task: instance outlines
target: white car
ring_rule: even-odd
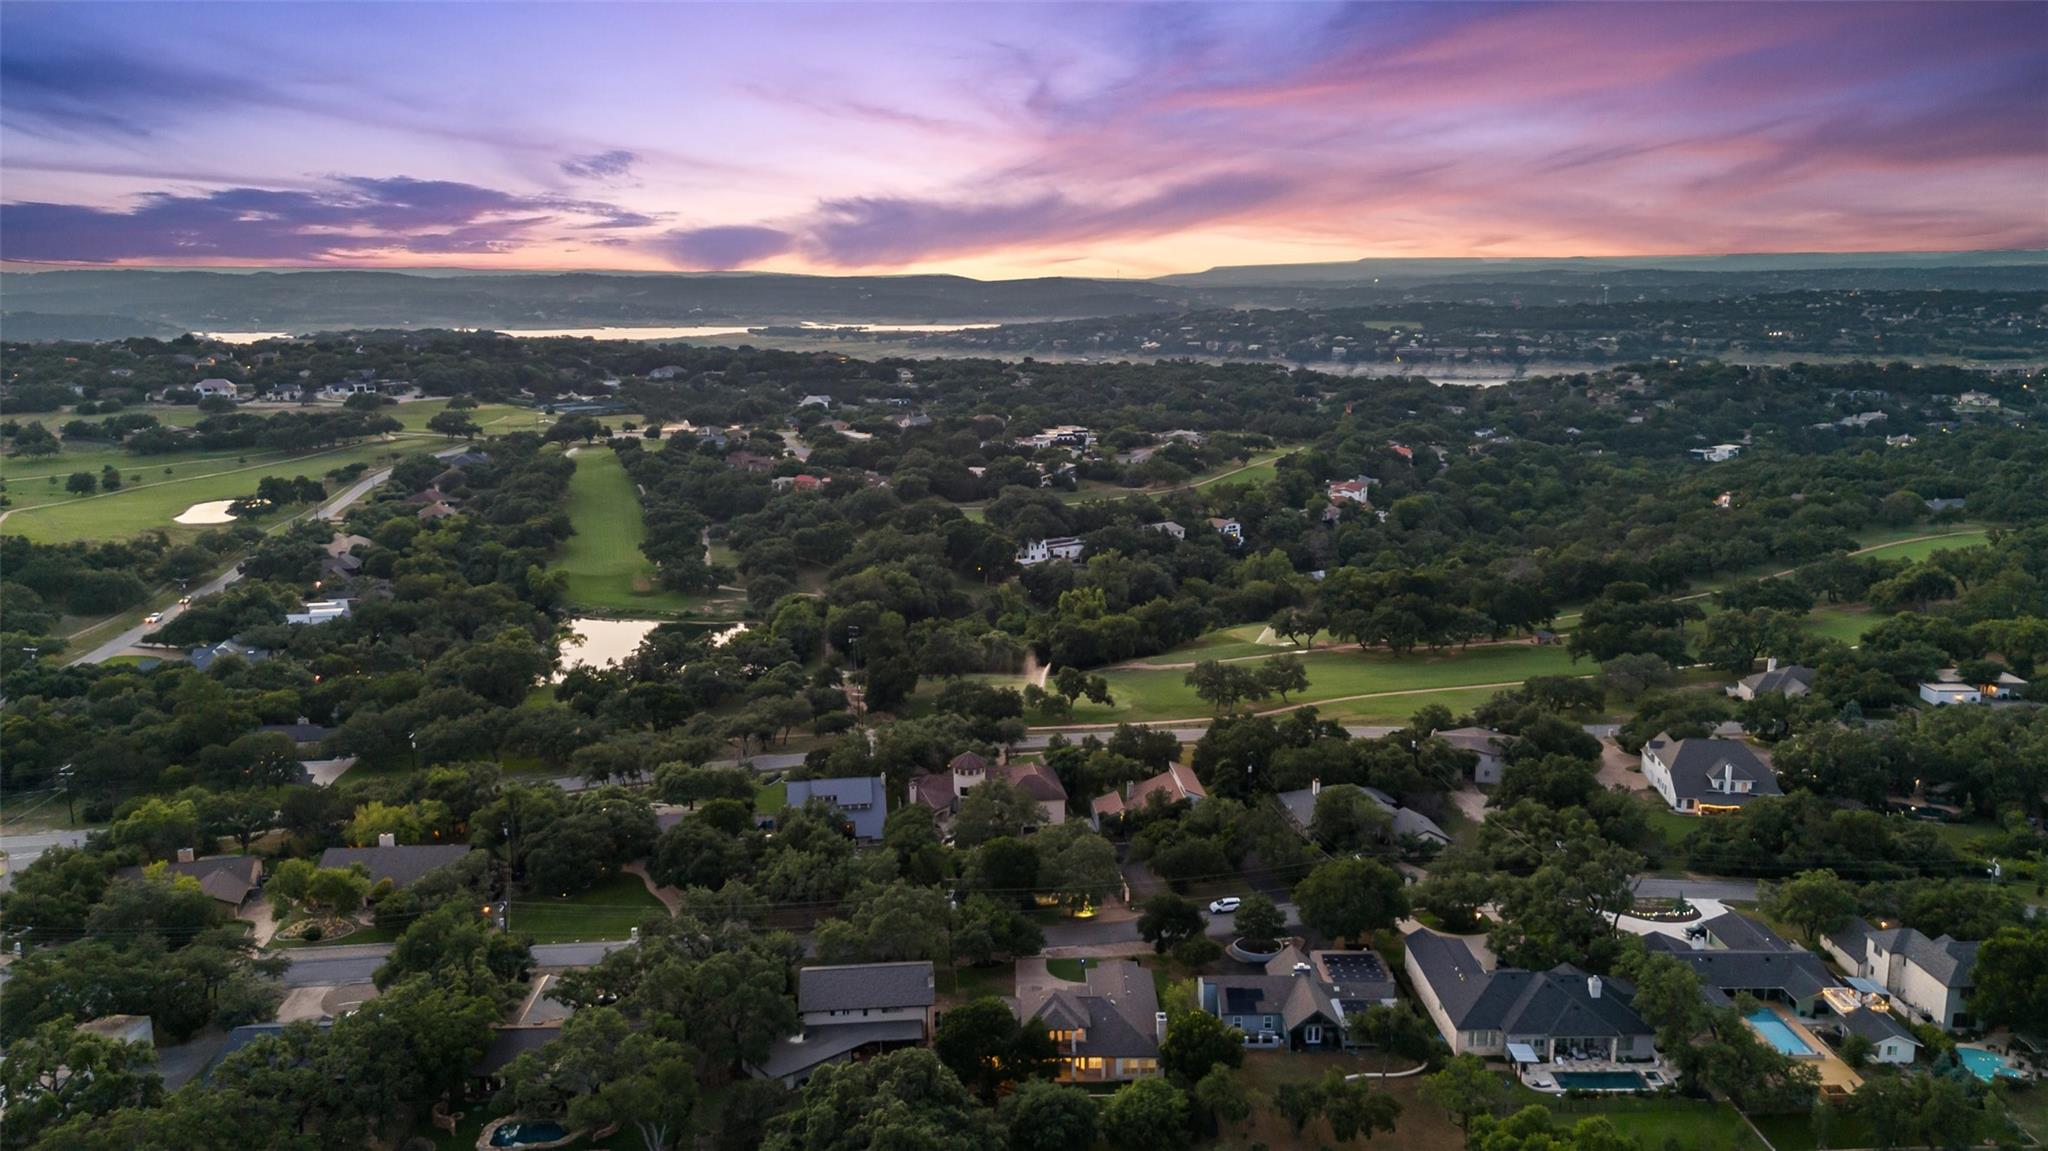
[[[146,618],[144,623],[148,626],[157,626],[162,620],[162,613],[150,613]]]
[[[1239,897],[1224,897],[1211,902],[1207,909],[1213,914],[1232,914],[1238,910],[1242,902]]]

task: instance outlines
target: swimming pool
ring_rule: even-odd
[[[1963,1046],[1957,1046],[1956,1051],[1963,1064],[1974,1076],[1987,1083],[1999,1077],[2014,1079],[2023,1078],[2022,1074],[2008,1063],[2004,1057],[1987,1049]]]
[[[1597,1091],[1644,1091],[1648,1085],[1641,1074],[1627,1071],[1571,1072],[1559,1071],[1553,1076],[1559,1087],[1568,1090]]]
[[[508,1123],[499,1126],[489,1142],[493,1147],[514,1148],[533,1144],[552,1143],[566,1138],[567,1132],[560,1124],[549,1121]]]
[[[1767,1010],[1759,1010],[1745,1017],[1750,1025],[1768,1043],[1782,1054],[1797,1058],[1813,1057],[1817,1054],[1799,1035],[1773,1013]]]

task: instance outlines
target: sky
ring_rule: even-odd
[[[1413,256],[1536,256],[2048,247],[2048,3],[1177,4],[43,3],[0,4],[0,260],[81,264],[419,267],[1143,276],[1229,265]]]

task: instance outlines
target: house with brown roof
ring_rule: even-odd
[[[1066,822],[1068,796],[1064,786],[1050,768],[1038,761],[993,764],[976,752],[965,752],[954,757],[945,771],[915,776],[910,783],[910,800],[932,808],[943,825],[958,813],[961,797],[975,786],[992,779],[1006,782],[1039,804],[1046,825],[1058,825]]]
[[[1105,819],[1118,819],[1130,812],[1142,810],[1155,801],[1164,805],[1186,802],[1190,804],[1207,798],[1206,791],[1192,769],[1176,763],[1168,766],[1165,771],[1135,783],[1126,783],[1120,791],[1113,791],[1095,798],[1091,803],[1091,821],[1099,830]]]

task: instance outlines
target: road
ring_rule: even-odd
[[[345,944],[283,951],[290,963],[282,979],[287,987],[342,986],[369,982],[376,969],[392,951],[394,945],[382,943],[354,945]],[[539,967],[586,967],[596,963],[611,951],[628,946],[627,940],[602,942],[536,945],[532,950]]]
[[[183,608],[174,604],[162,612],[162,618],[158,625],[138,624],[68,662],[72,665],[103,662],[124,652],[138,644],[163,623],[175,618]],[[387,468],[365,475],[348,488],[332,497],[311,514],[325,522],[338,520],[346,510],[391,476],[391,469]],[[239,571],[231,569],[186,594],[194,600],[217,594],[241,578]],[[433,453],[443,458],[465,451],[465,447],[454,447]]]
[[[1646,875],[1636,878],[1634,886],[1637,896],[1645,898],[1674,898],[1682,895],[1688,898],[1710,899],[1724,901],[1754,901],[1758,898],[1759,884],[1757,880],[1695,877],[1670,878]]]
[[[81,830],[62,830],[58,831],[0,835],[0,851],[4,851],[7,857],[0,867],[0,892],[10,891],[12,873],[27,867],[42,854],[56,846],[75,847],[83,845],[88,832]]]

